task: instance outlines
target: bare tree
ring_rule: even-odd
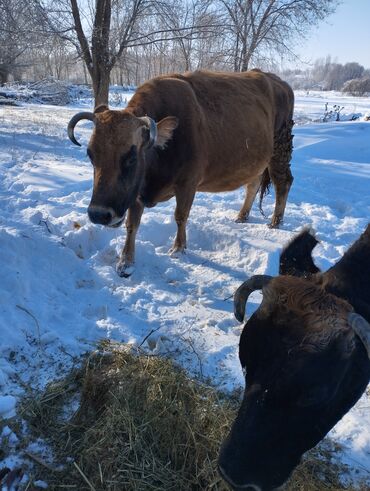
[[[0,83],[5,81],[9,75],[26,77],[33,80],[50,76],[88,83],[91,78],[96,105],[108,103],[109,82],[138,85],[146,79],[165,73],[204,68],[222,70],[244,71],[254,65],[267,68],[278,54],[280,60],[293,54],[296,36],[305,37],[309,28],[335,9],[338,0],[0,0]],[[305,76],[305,86],[311,86],[340,89],[345,81],[362,77],[363,67],[355,63],[343,65],[334,62],[329,57],[325,60],[319,60]],[[298,75],[290,74],[299,84]]]
[[[108,102],[109,83],[111,71],[127,46],[129,41],[137,34],[135,30],[138,20],[145,12],[149,5],[149,0],[88,0],[84,1],[70,0],[61,0],[49,1],[35,0],[48,26],[50,33],[59,35],[60,37],[73,44],[79,56],[84,62],[91,77],[96,106]]]
[[[129,47],[146,46],[168,40],[190,39],[202,30],[214,27],[208,25],[186,25],[175,28],[171,26],[164,27],[159,25],[153,29],[153,24],[147,23],[146,19],[163,13],[171,0],[80,0],[34,0],[43,14],[51,32],[60,36],[74,45],[79,56],[84,62],[91,77],[96,105],[107,104],[109,87],[110,74],[118,61]],[[153,30],[144,30],[149,25]]]
[[[350,62],[343,65],[336,62],[332,62],[330,56],[324,61],[319,59],[314,68],[314,76],[316,80],[320,81],[320,85],[327,90],[341,90],[345,82],[349,80],[361,78],[364,74],[365,68],[361,65],[355,62]]]
[[[176,52],[180,56],[183,61],[183,65],[182,70],[190,70],[199,65],[197,61],[197,48],[199,41],[207,39],[215,39],[216,35],[220,36],[222,29],[222,25],[218,15],[213,8],[214,4],[213,0],[190,0],[186,1],[180,0],[173,0],[172,2],[162,3],[158,2],[157,6],[160,19],[164,27],[171,33],[171,37],[177,33],[178,35],[174,40],[174,45]]]
[[[249,68],[252,60],[257,58],[261,59],[271,57],[271,54],[293,54],[292,44],[297,35],[305,37],[308,28],[324,18],[335,9],[339,0],[217,0],[223,9],[225,18],[225,25],[230,25],[229,32],[234,63],[233,64],[234,71],[244,71]]]
[[[21,61],[22,55],[29,50],[38,42],[36,34],[33,31],[33,21],[35,21],[34,11],[26,0],[0,0],[0,84],[6,83],[10,75],[16,76],[17,72],[24,64],[24,60]]]
[[[367,94],[370,94],[370,77],[363,77],[365,78],[349,80],[344,84],[342,88],[342,92],[350,93],[351,95],[356,96],[363,96]]]

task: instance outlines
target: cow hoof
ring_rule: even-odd
[[[169,255],[174,258],[179,258],[186,253],[184,247],[180,247],[174,246],[168,252]]]
[[[272,220],[271,223],[268,224],[268,227],[271,229],[276,228],[274,229],[279,228],[280,223],[281,225],[281,220]]]
[[[134,267],[132,264],[122,263],[118,263],[116,267],[117,274],[121,277],[127,278],[131,276],[133,273],[135,268]]]
[[[235,220],[235,223],[246,223],[248,219],[248,216],[241,216],[239,214]]]

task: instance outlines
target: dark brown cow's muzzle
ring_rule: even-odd
[[[223,468],[219,465],[218,469],[222,477],[229,485],[234,491],[242,491],[240,490],[247,491],[262,491],[261,487],[255,484],[250,483],[243,485],[239,485],[233,482],[233,480],[228,476]]]
[[[280,491],[285,487],[282,485],[277,487],[271,486],[273,487],[267,487],[261,486],[252,482],[244,484],[238,484],[233,481],[227,474],[224,469],[220,464],[218,468],[220,474],[224,480],[230,487],[234,491]]]

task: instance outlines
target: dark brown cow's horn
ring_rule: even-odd
[[[80,120],[84,119],[89,120],[95,123],[95,115],[91,112],[80,112],[73,116],[69,122],[67,127],[68,135],[71,141],[75,144],[79,146],[81,146],[81,145],[76,139],[74,135],[74,129],[76,125]]]
[[[145,122],[149,129],[149,138],[148,147],[146,148],[150,148],[156,143],[158,131],[156,122],[151,118],[148,116],[138,118]]]
[[[236,291],[234,295],[234,314],[237,320],[240,322],[244,321],[246,303],[250,294],[256,290],[261,290],[265,286],[272,280],[273,276],[263,275],[255,275],[248,280],[243,283]]]
[[[348,316],[348,323],[359,337],[363,343],[367,351],[368,356],[370,360],[370,324],[360,315],[356,313],[350,313]]]

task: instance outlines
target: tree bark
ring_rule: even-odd
[[[95,102],[95,108],[101,105],[108,105],[110,76],[110,71],[103,67],[95,67],[93,73],[92,81],[93,83],[93,90]]]
[[[7,83],[9,75],[9,72],[5,65],[0,65],[0,85],[3,85]]]

